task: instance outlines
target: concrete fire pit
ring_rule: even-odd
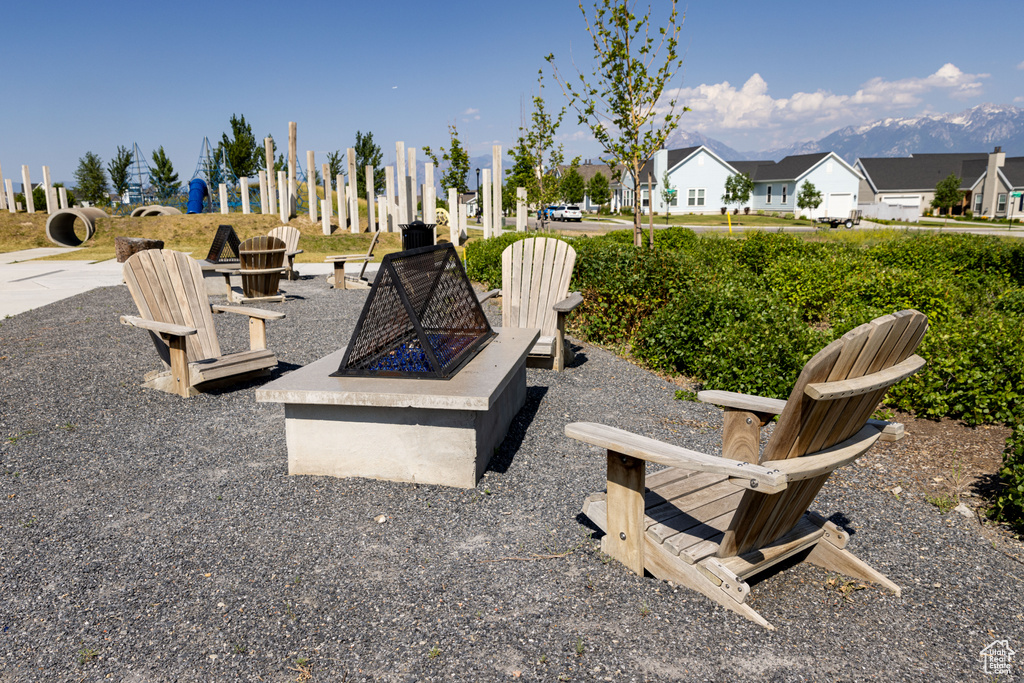
[[[342,349],[256,390],[257,401],[284,403],[289,475],[303,474],[367,478],[472,488],[482,476],[496,447],[503,441],[512,420],[525,403],[526,389],[525,361],[540,332],[536,329],[497,329],[498,335],[451,379],[380,378],[374,377],[332,377],[346,351]]]

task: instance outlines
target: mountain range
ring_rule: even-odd
[[[1007,156],[1024,156],[1024,109],[1011,106],[983,104],[956,114],[929,115],[909,118],[888,118],[857,126],[850,126],[837,130],[818,140],[800,142],[781,148],[762,151],[740,152],[721,142],[697,133],[678,131],[670,137],[669,148],[675,148],[704,145],[726,160],[779,160],[790,155],[833,151],[851,163],[858,157],[904,157],[914,153],[987,152],[1000,145]]]

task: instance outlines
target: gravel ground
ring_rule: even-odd
[[[125,288],[102,288],[1,322],[0,337],[0,681],[176,681],[241,679],[249,681],[732,680],[986,680],[978,653],[996,638],[1024,652],[1023,567],[983,538],[975,522],[890,491],[873,468],[846,468],[831,480],[813,506],[851,531],[850,548],[905,588],[901,599],[803,564],[773,574],[753,587],[751,604],[778,628],[770,633],[691,591],[630,573],[602,557],[580,508],[586,494],[604,489],[604,454],[562,435],[567,421],[600,421],[712,453],[719,452],[721,417],[716,408],[674,400],[674,386],[600,349],[582,344],[577,363],[562,374],[530,369],[528,402],[476,490],[361,480],[287,476],[282,406],[254,401],[254,384],[186,400],[138,387],[143,374],[159,365],[147,335],[118,324],[118,315],[136,312]],[[268,306],[288,312],[286,320],[269,323],[268,336],[282,363],[277,374],[309,363],[347,343],[366,292],[328,290],[321,279],[289,283],[290,302]],[[236,351],[248,345],[244,316],[216,317],[223,348]]]

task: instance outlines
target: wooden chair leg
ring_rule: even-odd
[[[603,550],[640,576],[644,574],[644,511],[646,462],[641,459],[608,450],[607,455],[607,513],[608,521],[607,532],[602,541]]]
[[[250,350],[263,350],[267,348],[266,329],[266,321],[260,318],[250,317],[249,321],[250,345]]]
[[[175,393],[186,398],[190,396],[190,380],[186,346],[186,337],[172,336],[168,341],[170,359],[171,363],[171,372],[175,382]]]
[[[897,597],[901,595],[901,589],[887,577],[845,549],[841,549],[824,540],[817,543],[805,560],[810,563],[828,570],[843,574],[848,576],[877,584],[892,591]]]
[[[334,264],[334,282],[333,289],[346,289],[345,280],[344,268],[345,264],[344,261],[336,261]]]

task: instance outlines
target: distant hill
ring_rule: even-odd
[[[898,157],[918,153],[966,152],[989,152],[998,144],[1008,156],[1024,156],[1024,109],[1018,107],[983,104],[959,113],[905,118],[887,118],[859,126],[849,126],[838,130],[816,141],[805,141],[781,148],[764,151],[738,152],[718,141],[701,135],[678,131],[671,138],[670,149],[703,144],[727,160],[780,159],[790,155],[832,150],[851,163],[858,157]]]

